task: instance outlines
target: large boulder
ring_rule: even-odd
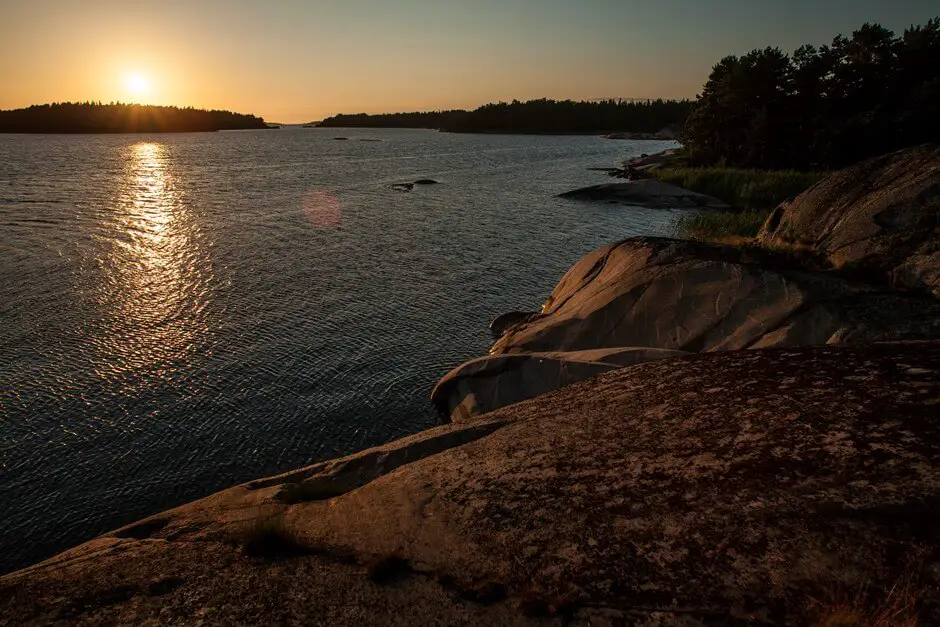
[[[731,208],[727,203],[716,198],[695,192],[652,178],[641,178],[620,183],[610,183],[591,186],[563,193],[559,197],[568,199],[615,202],[628,205],[662,209],[681,208],[716,209],[727,210]]]
[[[891,287],[928,291],[940,297],[940,145],[931,143],[869,160],[834,174],[773,212],[759,235],[759,241],[768,246],[805,246],[821,253],[834,265],[883,282]]]
[[[855,347],[835,346],[727,352],[646,363],[610,372],[462,424],[447,425],[349,457],[236,487],[115,531],[36,566],[0,578],[0,624],[591,624],[689,625],[716,624],[859,624],[887,608],[900,624],[940,622],[940,537],[935,516],[940,510],[940,377],[940,341]]]
[[[815,273],[772,263],[769,258],[751,258],[752,253],[738,248],[659,238],[634,238],[602,247],[583,258],[566,273],[543,306],[543,313],[507,330],[490,351],[494,354],[575,351],[622,347],[646,347],[694,352],[850,342],[863,342],[940,337],[940,301],[888,293],[867,285],[851,282],[831,274]]]

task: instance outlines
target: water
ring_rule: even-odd
[[[439,423],[428,399],[435,380],[462,361],[487,352],[489,320],[507,310],[536,308],[570,265],[594,247],[629,235],[668,233],[675,214],[555,199],[555,193],[609,179],[586,168],[613,166],[625,157],[672,146],[668,143],[606,141],[591,137],[480,136],[401,130],[284,129],[275,131],[140,136],[0,136],[0,504],[0,571],[21,567],[128,522],[231,485],[376,445]],[[442,181],[404,194],[389,185],[427,177]]]

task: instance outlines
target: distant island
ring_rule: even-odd
[[[224,130],[255,129],[270,128],[261,117],[227,111],[117,103],[104,104],[91,102],[77,103],[66,102],[31,106],[27,108],[12,110],[0,110],[0,133],[44,133],[57,134],[80,133],[151,133],[174,132],[208,132]]]
[[[319,127],[426,128],[451,132],[548,134],[611,133],[623,132],[636,133],[655,133],[668,128],[682,128],[695,103],[689,100],[661,100],[635,101],[620,100],[582,101],[538,99],[523,102],[518,100],[487,104],[472,111],[456,110],[369,115],[364,113],[336,115],[321,121]]]

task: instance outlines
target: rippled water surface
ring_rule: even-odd
[[[427,399],[436,380],[452,367],[489,349],[488,321],[506,310],[536,308],[571,264],[594,247],[629,235],[668,233],[676,216],[670,213],[560,200],[554,194],[609,179],[586,168],[611,166],[628,156],[669,147],[664,143],[604,141],[597,138],[457,135],[420,131],[284,129],[275,131],[139,136],[0,136],[0,504],[0,571],[22,566],[127,522],[228,486],[391,440],[440,422]],[[393,191],[389,185],[428,177],[442,182],[407,193]]]

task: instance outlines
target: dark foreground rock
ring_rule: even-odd
[[[809,247],[824,256],[836,267],[850,269],[860,274],[879,277],[892,287],[928,291],[940,297],[940,146],[933,143],[872,159],[834,174],[775,211],[765,224],[759,238],[764,245]]]
[[[695,192],[652,178],[641,178],[620,183],[610,183],[591,186],[563,193],[559,197],[579,200],[606,201],[636,206],[665,209],[676,208],[718,209],[727,210],[731,208],[728,204],[716,198]]]
[[[861,612],[903,594],[897,620],[915,612],[923,622],[939,621],[940,515],[940,341],[851,347],[835,346],[728,352],[652,362],[613,371],[462,424],[445,426],[357,455],[231,489],[121,529],[34,567],[0,578],[0,623],[251,624],[592,624],[697,625],[707,623],[807,624],[824,620],[840,600],[853,599]]]

